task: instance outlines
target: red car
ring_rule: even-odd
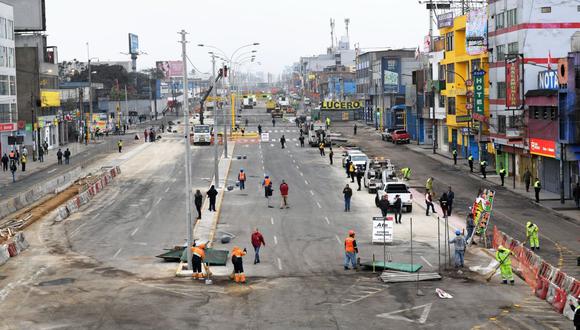
[[[395,144],[406,143],[410,143],[410,136],[407,132],[406,130],[395,130],[391,135],[392,142]]]

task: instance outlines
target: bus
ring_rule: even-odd
[[[210,127],[209,125],[195,125],[194,128],[193,145],[199,144],[211,144],[211,140]]]

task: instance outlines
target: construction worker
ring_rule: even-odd
[[[433,193],[433,177],[429,177],[426,182],[426,185],[425,186],[427,191]]]
[[[262,127],[260,123],[258,126],[258,132],[260,136],[262,133]]]
[[[300,143],[300,147],[304,147],[304,144],[305,138],[302,134],[299,138]]]
[[[355,176],[356,170],[355,165],[351,162],[349,165],[349,169],[348,169],[351,180],[351,183],[354,183]]]
[[[117,144],[118,148],[118,152],[121,153],[122,151],[123,144],[122,140],[119,140]]]
[[[486,178],[486,173],[487,161],[483,160],[480,163],[480,170],[482,175],[485,180]]]
[[[510,250],[500,245],[496,253],[495,257],[499,264],[503,284],[507,284],[508,279],[513,286],[514,280],[511,265],[511,260],[510,255],[513,253]]]
[[[324,142],[321,141],[319,144],[320,157],[321,156],[325,156],[325,146]]]
[[[538,235],[539,229],[537,225],[529,221],[528,221],[526,225],[526,237],[529,241],[531,250],[540,249],[539,244],[539,240]]]
[[[470,154],[468,158],[468,163],[470,168],[470,172],[473,173],[473,165],[474,159],[472,155]]]
[[[238,178],[240,190],[244,190],[245,188],[246,175],[243,168],[241,168],[239,174],[238,173]]]
[[[358,250],[355,238],[355,233],[353,230],[349,230],[348,235],[348,236],[345,240],[345,251],[344,268],[345,270],[349,270],[349,260],[352,267],[353,269],[357,269],[356,255],[358,252]]]
[[[533,185],[535,193],[535,199],[538,204],[540,201],[539,194],[541,190],[541,183],[539,179],[540,178],[536,178]]]
[[[21,161],[22,171],[25,171],[26,170],[27,156],[23,154],[21,156]]]
[[[457,165],[457,150],[455,147],[452,152],[453,159],[454,163],[454,165]]]
[[[500,168],[499,173],[501,181],[501,186],[504,186],[505,177],[506,173],[506,169],[500,164],[501,170]]]
[[[231,260],[234,267],[234,281],[237,283],[244,283],[247,281],[246,280],[243,268],[243,259],[242,259],[246,254],[246,249],[242,249],[236,246],[232,250],[231,255],[232,253],[232,257]]]
[[[461,232],[458,228],[455,232],[456,236],[455,238],[449,241],[449,244],[454,244],[455,252],[455,268],[464,267],[464,255],[466,247],[466,240],[465,238],[462,234],[461,236]]]
[[[272,182],[268,175],[266,175],[265,178],[262,183],[262,187],[264,188],[265,196],[267,199],[267,204],[268,208],[274,208],[270,204],[271,197],[273,193],[272,184]]]
[[[402,167],[401,171],[404,180],[410,180],[411,173],[411,169],[407,167],[403,168]]]
[[[326,117],[326,129],[328,130],[330,126],[331,121],[329,117]]]
[[[192,259],[193,269],[192,278],[196,279],[200,279],[200,280],[204,278],[202,270],[202,265],[203,261],[205,258],[205,253],[206,245],[202,243],[203,244],[201,244],[197,246],[194,245],[191,249],[192,253]]]

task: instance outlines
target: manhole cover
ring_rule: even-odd
[[[72,278],[59,278],[61,279],[57,279],[48,281],[41,282],[37,285],[40,286],[50,286],[63,285],[70,284],[76,281]]]

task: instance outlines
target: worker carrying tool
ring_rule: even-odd
[[[506,285],[509,279],[511,285],[515,284],[514,283],[514,279],[511,264],[511,257],[512,251],[502,246],[499,246],[495,256],[496,260],[499,262],[499,266],[502,278],[502,283]]]
[[[530,246],[531,250],[540,249],[539,244],[539,240],[538,235],[539,229],[537,225],[529,221],[528,221],[526,225],[526,237],[529,241]]]
[[[402,167],[401,171],[404,180],[410,180],[411,173],[411,169],[407,167],[403,168]]]
[[[206,244],[201,243],[203,244],[198,245],[194,245],[191,249],[192,253],[192,261],[193,267],[192,278],[196,279],[203,280],[204,278],[202,270],[202,265],[203,261],[205,258],[205,254]]]
[[[349,260],[352,267],[353,269],[357,269],[356,254],[358,253],[358,249],[355,238],[355,234],[354,230],[349,230],[348,235],[348,236],[345,240],[345,250],[344,269],[347,270],[349,269],[348,264],[349,266]]]
[[[237,283],[244,283],[247,281],[246,280],[243,268],[243,259],[242,259],[246,254],[246,249],[242,249],[236,246],[232,250],[231,254],[232,254],[231,260],[234,267],[234,281]]]

